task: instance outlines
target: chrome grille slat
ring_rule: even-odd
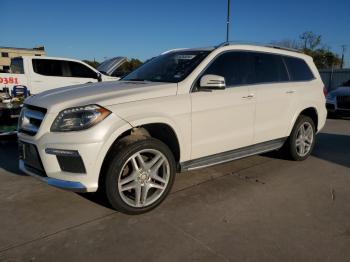
[[[31,118],[33,118],[39,120],[43,120],[43,119],[45,115],[44,113],[37,111],[29,110],[25,112],[26,117]]]
[[[24,106],[22,110],[19,118],[18,129],[19,132],[22,132],[32,136],[36,135],[38,131],[45,116],[45,109],[38,108],[38,110],[25,106]]]

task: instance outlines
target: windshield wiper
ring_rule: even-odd
[[[148,81],[148,80],[137,78],[133,78],[131,79],[123,79],[121,80],[128,81]]]

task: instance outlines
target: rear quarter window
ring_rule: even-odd
[[[311,70],[304,60],[297,58],[284,56],[283,58],[286,64],[291,79],[289,80],[294,81],[307,81],[311,80],[315,78]]]
[[[265,53],[253,53],[254,59],[254,65],[256,76],[256,83],[265,83],[284,82],[288,81],[288,74],[282,59],[280,55],[269,54]]]

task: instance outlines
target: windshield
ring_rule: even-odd
[[[187,77],[196,67],[209,53],[209,51],[196,50],[198,51],[178,51],[164,54],[154,58],[150,60],[146,63],[140,67],[123,78],[121,80],[134,81],[143,81],[164,82],[168,82],[177,83],[181,81]]]

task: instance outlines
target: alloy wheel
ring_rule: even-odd
[[[118,177],[118,192],[123,201],[129,206],[139,208],[149,206],[160,198],[166,189],[170,178],[170,167],[169,162],[165,156],[160,151],[153,149],[144,149],[133,154],[125,163]]]
[[[308,122],[303,122],[300,126],[298,130],[295,142],[296,144],[296,148],[297,154],[301,157],[303,157],[307,155],[310,151],[312,147],[314,138],[314,133],[312,125]]]

